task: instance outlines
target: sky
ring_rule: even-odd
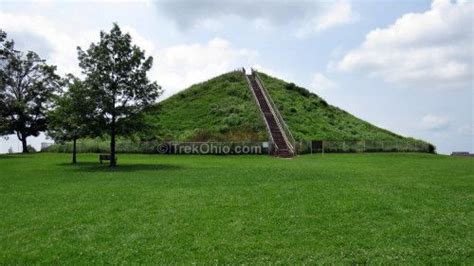
[[[362,1],[338,0],[334,1],[284,0],[227,0],[59,1],[46,0],[26,1],[0,1],[0,26],[21,50],[34,50],[51,64],[57,65],[60,74],[71,73],[80,75],[76,47],[87,48],[91,42],[99,41],[99,31],[110,31],[114,22],[131,35],[134,42],[154,58],[154,66],[148,75],[165,89],[163,99],[193,84],[238,68],[251,67],[302,86],[326,99],[330,103],[376,125],[403,135],[425,140],[437,145],[438,152],[467,151],[474,152],[474,116],[473,55],[474,1],[424,0],[404,1],[368,0]],[[0,140],[0,153],[11,147],[16,151],[19,147],[13,135],[7,140]],[[39,138],[28,140],[37,148],[45,139],[44,135]]]

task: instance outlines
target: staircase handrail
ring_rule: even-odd
[[[270,126],[265,118],[265,116],[261,108],[259,107],[259,113],[267,128],[267,130],[269,137],[270,142],[276,145],[272,135],[270,132],[271,132]],[[256,95],[253,89],[251,82],[245,72],[245,70],[244,69],[243,73],[247,82],[249,88],[253,96],[255,102],[257,107],[258,106],[260,106]]]
[[[283,129],[284,133],[284,137],[289,145],[290,151],[291,149],[294,154],[296,154],[296,148],[295,146],[296,142],[287,125],[275,104],[273,101],[272,97],[270,97],[266,89],[263,85],[263,81],[261,81],[261,79],[258,74],[258,72],[252,69],[252,73],[256,78],[256,80],[266,98],[270,104],[277,118],[277,124],[278,122],[280,128]]]

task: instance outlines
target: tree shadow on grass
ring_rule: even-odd
[[[0,160],[7,159],[31,159],[33,156],[33,154],[29,153],[24,154],[22,153],[15,153],[13,154],[1,154],[0,156]]]
[[[168,164],[155,164],[133,163],[127,163],[119,164],[115,167],[111,167],[107,164],[101,164],[93,162],[78,162],[77,164],[67,163],[62,163],[57,165],[69,167],[74,170],[84,172],[125,172],[148,171],[163,171],[178,170],[184,168],[176,165]]]

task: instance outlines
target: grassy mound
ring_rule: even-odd
[[[208,141],[229,142],[252,141],[267,141],[268,137],[265,124],[261,117],[245,78],[243,72],[230,72],[201,83],[192,86],[153,106],[147,110],[145,116],[150,126],[153,130],[145,129],[131,139],[123,139],[118,149],[123,152],[147,152],[148,143],[144,143],[140,141]],[[297,141],[322,140],[328,141],[326,147],[328,152],[375,151],[415,151],[426,152],[434,150],[434,146],[422,141],[401,136],[373,125],[329,104],[321,98],[305,89],[262,73],[258,73]],[[108,143],[96,143],[101,140],[80,141],[81,151],[86,152],[101,151],[108,148]],[[68,144],[49,149],[53,151],[69,151]],[[308,148],[306,143],[299,152],[307,152]]]
[[[266,128],[260,117],[244,76],[242,72],[230,72],[199,84],[194,85],[187,89],[161,102],[149,110],[147,114],[149,122],[158,128],[156,135],[159,139],[167,140],[188,141],[240,141],[245,140],[252,141],[267,140]]]
[[[358,118],[339,108],[328,104],[324,99],[306,89],[262,73],[258,73],[265,87],[271,96],[292,133],[297,140],[360,140],[383,141],[391,141],[424,142],[410,138],[407,138],[378,127]]]

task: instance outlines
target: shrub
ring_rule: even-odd
[[[231,128],[227,125],[225,124],[221,126],[218,128],[218,129],[220,133],[225,133],[229,131],[230,129]]]
[[[428,146],[428,152],[431,153],[436,153],[436,147],[434,145],[430,144]]]
[[[233,113],[224,119],[224,123],[228,126],[230,127],[234,127],[240,125],[242,121],[241,117],[238,115],[234,113]]]
[[[290,90],[294,91],[296,87],[297,86],[293,83],[287,83],[286,85],[286,89],[289,90]]]
[[[329,106],[328,105],[328,104],[324,99],[320,99],[321,104],[325,107]]]
[[[229,82],[236,83],[240,81],[240,77],[236,76],[240,74],[232,74],[234,75],[229,75],[228,80]]]
[[[286,85],[286,89],[289,90],[298,92],[301,95],[305,97],[310,97],[311,95],[311,93],[307,90],[304,88],[298,86],[293,83],[287,83]]]
[[[35,148],[33,146],[29,145],[27,145],[27,151],[29,152],[33,152],[31,153],[37,152]]]

